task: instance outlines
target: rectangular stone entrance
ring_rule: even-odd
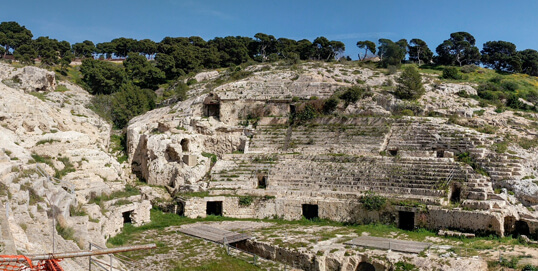
[[[123,221],[124,225],[126,223],[132,223],[132,219],[131,216],[133,212],[133,211],[122,212]]]
[[[206,207],[206,213],[207,215],[211,215],[222,216],[222,201],[208,201]]]
[[[399,219],[398,226],[400,229],[407,230],[414,230],[415,224],[415,213],[413,212],[403,211],[399,211]]]
[[[310,220],[319,218],[318,213],[318,205],[314,204],[302,204],[302,213],[305,218]]]

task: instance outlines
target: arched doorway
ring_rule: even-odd
[[[180,143],[182,148],[182,151],[185,152],[189,152],[189,140],[187,139],[182,139]]]

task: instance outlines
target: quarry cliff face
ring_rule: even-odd
[[[538,230],[537,214],[533,206],[538,203],[536,149],[525,149],[509,139],[510,135],[535,141],[536,132],[530,119],[508,111],[497,113],[493,107],[481,107],[475,99],[461,97],[477,94],[472,84],[439,83],[435,76],[424,76],[426,94],[415,103],[396,99],[391,93],[394,79],[398,74],[390,75],[353,65],[306,63],[293,68],[264,65],[251,66],[246,69],[251,75],[239,80],[223,83],[215,71],[196,75],[200,80],[191,89],[187,100],[149,112],[132,120],[127,128],[129,161],[135,173],[150,184],[169,186],[168,190],[180,198],[180,213],[190,217],[203,217],[212,213],[233,217],[283,217],[287,219],[298,219],[305,215],[305,205],[313,206],[315,217],[350,222],[388,221],[396,224],[409,219],[411,227],[448,228],[505,235],[520,230],[532,235]],[[334,113],[299,122],[291,117],[306,104],[316,105],[316,101],[331,97],[346,88],[357,84],[368,92],[355,102],[339,102]],[[396,203],[391,210],[366,211],[360,198],[371,192],[399,202],[415,202],[414,207]],[[207,197],[183,197],[182,193],[191,191],[208,191]],[[252,196],[255,202],[248,206],[238,204],[239,196]],[[483,132],[486,127],[496,127],[496,132]],[[401,116],[405,109],[409,110],[414,116]],[[499,144],[507,148],[499,151]]]
[[[149,221],[150,202],[141,199],[141,195],[134,195],[128,198],[129,203],[120,205],[105,200],[96,203],[95,199],[124,189],[130,174],[108,151],[112,126],[86,107],[92,97],[83,89],[70,83],[56,81],[54,73],[35,67],[16,68],[6,64],[0,64],[0,142],[0,200],[1,204],[2,254],[33,253],[52,252],[52,219],[56,219],[56,224],[70,234],[65,236],[56,236],[56,251],[77,251],[82,248],[87,248],[90,241],[104,247],[107,238],[120,232],[124,223],[123,213],[128,213],[136,225]],[[64,260],[61,265],[67,270],[81,270],[88,264],[84,261]],[[60,91],[55,91],[58,85],[63,86]]]

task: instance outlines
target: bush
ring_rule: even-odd
[[[325,114],[329,114],[333,112],[337,107],[339,103],[339,99],[335,97],[330,97],[332,98],[327,99],[324,104],[323,106],[323,110]]]
[[[493,83],[498,84],[502,81],[503,78],[500,76],[496,76],[492,78],[489,80],[489,81]]]
[[[390,65],[387,67],[388,75],[391,75],[397,73],[398,69],[398,66]]]
[[[465,65],[462,67],[461,68],[461,72],[466,73],[471,73],[477,71],[479,67],[476,65],[473,64],[469,65]]]
[[[516,82],[510,81],[506,81],[508,82],[503,82],[502,85],[503,88],[508,91],[516,91],[519,86]]]
[[[360,198],[360,201],[366,209],[371,211],[374,210],[380,210],[384,207],[386,202],[386,198],[375,194],[374,192],[368,191],[365,195]]]
[[[455,67],[447,67],[443,69],[442,77],[446,79],[453,79],[457,80],[462,79],[462,77],[459,73],[458,69]]]
[[[422,80],[421,76],[416,67],[410,66],[405,68],[401,75],[397,78],[398,86],[395,92],[395,96],[401,99],[417,99],[421,97],[425,92],[424,88],[422,84]]]
[[[526,109],[526,104],[525,104],[519,100],[518,96],[514,94],[511,94],[508,98],[506,102],[506,106],[510,107],[514,109]]]
[[[348,104],[354,103],[358,101],[362,96],[364,92],[364,90],[357,86],[353,86],[348,88],[347,89],[347,90],[341,94],[339,98],[343,100]]]
[[[424,110],[420,104],[421,103],[415,102],[402,102],[404,103],[399,103],[395,105],[393,110],[393,114],[398,115],[416,116],[421,115],[424,111]]]
[[[186,84],[189,86],[193,85],[194,84],[198,83],[196,79],[194,78],[192,78],[188,80]]]
[[[146,89],[141,89],[131,84],[127,84],[122,86],[121,90],[113,95],[112,104],[112,119],[117,128],[124,128],[132,118],[155,108],[155,94],[152,90]]]
[[[180,82],[175,85],[174,90],[175,93],[177,98],[180,100],[178,101],[183,101],[187,99],[187,93],[189,89],[188,84],[188,83],[186,84],[182,82]]]
[[[299,107],[295,115],[295,118],[300,122],[307,121],[316,118],[318,115],[318,111],[310,104],[306,104],[304,105]]]
[[[537,266],[533,266],[533,265],[528,264],[524,266],[522,270],[523,271],[538,271],[538,267]]]
[[[252,204],[253,200],[254,199],[250,196],[240,196],[239,199],[239,205],[242,206],[250,206]]]

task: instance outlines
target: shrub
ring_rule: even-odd
[[[393,110],[393,114],[398,115],[402,115],[415,116],[420,115],[422,114],[424,110],[420,104],[421,103],[415,102],[402,102],[404,103],[399,103],[395,105]]]
[[[87,106],[88,108],[107,121],[110,122],[112,121],[112,100],[113,96],[109,95],[104,95],[100,94],[92,97],[90,102]]]
[[[196,79],[194,78],[192,78],[188,80],[186,84],[189,86],[193,85],[194,84],[198,83]]]
[[[446,79],[453,79],[458,80],[462,78],[462,77],[459,73],[458,69],[455,67],[447,67],[443,69],[442,77]]]
[[[500,76],[496,76],[492,78],[489,80],[489,81],[493,83],[498,84],[502,81],[503,78]]]
[[[57,232],[63,239],[68,240],[74,240],[74,234],[75,232],[73,228],[69,227],[63,227],[59,225],[61,224],[56,224],[56,228]]]
[[[533,266],[533,265],[528,264],[524,266],[522,270],[523,271],[538,271],[538,267],[537,266]]]
[[[387,67],[388,73],[388,75],[391,75],[397,73],[398,70],[398,66],[390,65]]]
[[[400,261],[396,263],[395,266],[394,270],[397,271],[411,271],[418,270],[418,268],[413,264],[405,262]]]
[[[316,118],[318,115],[318,113],[314,107],[310,104],[307,104],[303,107],[298,109],[298,110],[296,113],[295,118],[300,122],[310,120]]]
[[[343,100],[348,104],[357,102],[362,96],[364,92],[364,90],[357,86],[353,86],[348,88],[341,94],[339,98]]]
[[[511,259],[503,258],[500,259],[499,264],[504,267],[512,268],[516,268],[518,263],[520,259],[517,257],[512,257]]]
[[[329,114],[333,112],[337,107],[339,102],[339,99],[335,97],[330,97],[332,98],[327,99],[324,104],[323,107],[323,111],[325,114]]]
[[[112,119],[117,128],[122,128],[126,126],[130,119],[136,116],[144,113],[151,109],[155,108],[155,94],[152,90],[146,89],[141,89],[132,84],[127,84],[122,86],[121,90],[113,95],[112,104]]]
[[[182,82],[178,82],[174,88],[174,92],[175,92],[177,98],[181,101],[183,101],[187,99],[187,93],[189,89],[188,84],[188,83],[186,84]],[[193,79],[193,80],[197,81],[194,79]]]
[[[366,209],[371,211],[374,210],[380,210],[384,207],[386,202],[386,198],[375,194],[374,192],[368,191],[365,195],[360,198],[360,201]]]
[[[502,85],[503,88],[508,91],[516,91],[519,86],[516,82],[510,81],[506,81],[508,82],[503,82]]]
[[[240,196],[239,199],[239,205],[242,206],[250,206],[252,204],[253,200],[254,199],[250,196]]]
[[[471,73],[477,71],[479,67],[476,65],[473,64],[469,65],[465,65],[462,67],[461,68],[461,72],[466,73]]]
[[[514,94],[511,94],[508,98],[506,102],[506,106],[516,109],[526,109],[526,104],[520,101],[518,96]]]
[[[401,75],[397,78],[398,86],[394,94],[401,99],[418,99],[423,95],[425,91],[422,82],[421,76],[416,67],[410,66],[405,68]]]
[[[401,115],[408,116],[414,116],[414,114],[412,110],[408,109],[405,109],[401,111]]]

